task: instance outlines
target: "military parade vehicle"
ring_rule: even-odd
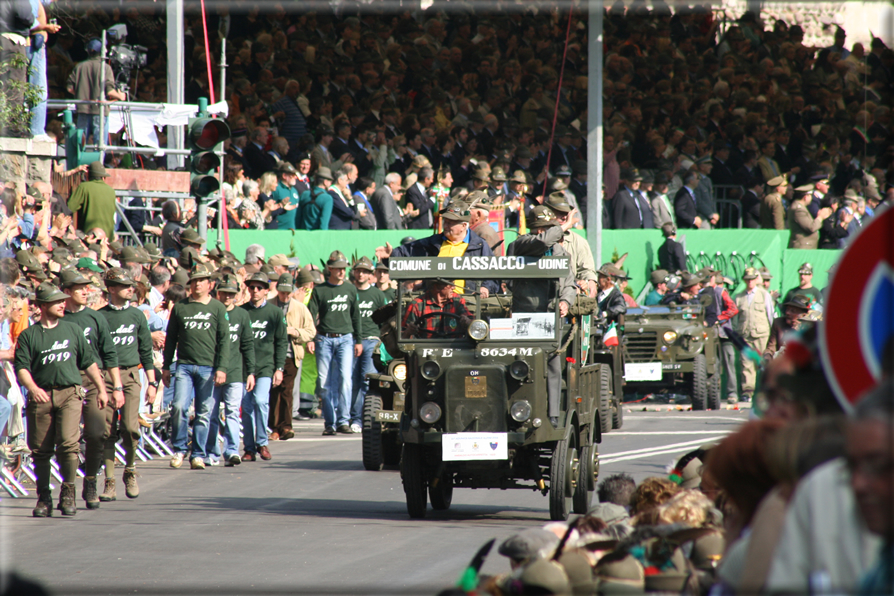
[[[628,309],[625,322],[623,348],[625,363],[624,367],[625,391],[642,393],[663,390],[678,391],[690,395],[693,410],[717,409],[721,408],[721,375],[722,365],[717,327],[707,327],[704,323],[704,305],[663,305]]]
[[[400,470],[410,517],[423,518],[429,501],[436,511],[450,508],[454,488],[534,489],[549,497],[550,519],[563,520],[572,512],[585,513],[589,507],[598,477],[598,448],[604,427],[610,428],[619,415],[620,400],[608,391],[621,385],[613,376],[610,350],[595,350],[591,322],[596,305],[594,300],[580,297],[565,320],[556,312],[514,313],[511,294],[482,298],[477,290],[461,289],[457,280],[557,279],[568,274],[568,257],[395,257],[390,260],[391,277],[400,284],[396,301],[375,314],[385,349],[393,359],[370,377],[370,392],[364,414],[364,466],[379,470],[383,464],[395,463],[397,441],[401,442]],[[421,312],[414,325],[407,324],[408,311],[425,300],[425,287],[437,283],[448,284],[462,293],[468,313]],[[561,399],[556,425],[549,418],[547,391],[547,367],[550,356],[559,358],[561,369]],[[438,319],[438,326],[424,325],[429,318]]]

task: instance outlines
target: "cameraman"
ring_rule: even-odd
[[[69,77],[66,90],[78,100],[88,100],[104,102],[111,100],[121,101],[126,100],[126,94],[115,88],[115,77],[110,66],[102,61],[100,56],[102,45],[99,39],[93,38],[86,45],[87,59],[77,64]],[[77,104],[78,117],[76,127],[84,133],[84,143],[88,143],[88,138],[94,138],[94,143],[99,144],[100,116],[100,104]],[[104,138],[101,144],[108,144],[109,136],[109,109],[106,105],[103,109],[104,123],[103,121]],[[101,88],[102,69],[105,69],[105,77],[104,88]]]

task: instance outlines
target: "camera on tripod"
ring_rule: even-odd
[[[108,60],[115,76],[116,86],[124,92],[128,92],[131,72],[147,66],[148,49],[143,46],[123,43],[127,35],[127,28],[125,24],[118,24],[109,28],[106,33],[107,39],[111,45],[108,49]]]

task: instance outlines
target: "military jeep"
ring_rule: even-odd
[[[625,322],[624,337],[622,344],[626,360],[624,367],[625,392],[639,392],[680,389],[690,396],[693,410],[717,409],[721,408],[721,375],[722,365],[717,328],[705,326],[703,305],[664,305],[628,309]]]
[[[529,489],[548,495],[552,520],[566,520],[570,512],[585,513],[589,508],[598,475],[598,445],[602,437],[600,418],[612,416],[612,412],[600,412],[600,403],[615,403],[613,396],[601,396],[599,391],[612,383],[602,382],[609,372],[605,364],[587,364],[592,360],[589,319],[596,307],[592,300],[575,303],[566,321],[555,313],[513,313],[511,294],[482,298],[477,291],[463,290],[466,306],[472,315],[466,325],[449,325],[450,333],[424,332],[409,337],[404,322],[408,307],[423,295],[422,286],[408,290],[417,282],[495,279],[554,279],[568,274],[568,257],[481,257],[476,259],[429,257],[395,257],[390,260],[391,277],[400,283],[391,326],[394,335],[388,353],[398,357],[388,378],[371,376],[371,390],[383,381],[395,388],[389,409],[374,396],[365,412],[380,425],[382,440],[394,417],[399,417],[401,451],[400,470],[410,518],[424,518],[429,500],[434,510],[449,510],[454,488]],[[550,355],[557,354],[561,365],[561,393],[558,425],[550,422],[547,393],[547,366]],[[405,377],[399,384],[396,373],[404,365]]]

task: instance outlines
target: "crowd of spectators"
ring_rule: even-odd
[[[389,12],[375,9],[302,12],[277,4],[269,12],[243,3],[213,5],[206,16],[210,50],[206,54],[201,14],[188,11],[185,43],[186,101],[194,104],[200,96],[219,96],[219,82],[207,80],[218,75],[220,39],[227,38],[227,84],[225,94],[232,137],[227,144],[224,195],[232,228],[428,228],[436,217],[435,203],[465,189],[485,189],[506,211],[506,225],[519,226],[521,206],[529,213],[547,192],[565,192],[587,222],[587,14],[567,11],[510,3],[503,12],[485,13],[445,0],[423,11]],[[892,200],[894,145],[890,128],[894,54],[880,38],[847,46],[845,30],[830,27],[828,47],[805,46],[802,27],[779,20],[769,24],[751,11],[735,17],[702,6],[670,8],[662,2],[617,4],[607,10],[604,28],[604,225],[616,228],[650,228],[669,221],[683,228],[744,227],[794,230],[792,242],[800,247],[841,247],[879,203]],[[62,30],[51,36],[48,48],[50,97],[62,97],[67,74],[84,55],[84,43],[115,22],[128,25],[127,42],[148,47],[148,66],[135,72],[132,95],[141,102],[167,100],[164,6],[140,2],[126,9],[78,11],[69,19],[60,11]],[[279,170],[283,161],[296,169],[297,175]],[[303,216],[309,202],[313,217]]]

